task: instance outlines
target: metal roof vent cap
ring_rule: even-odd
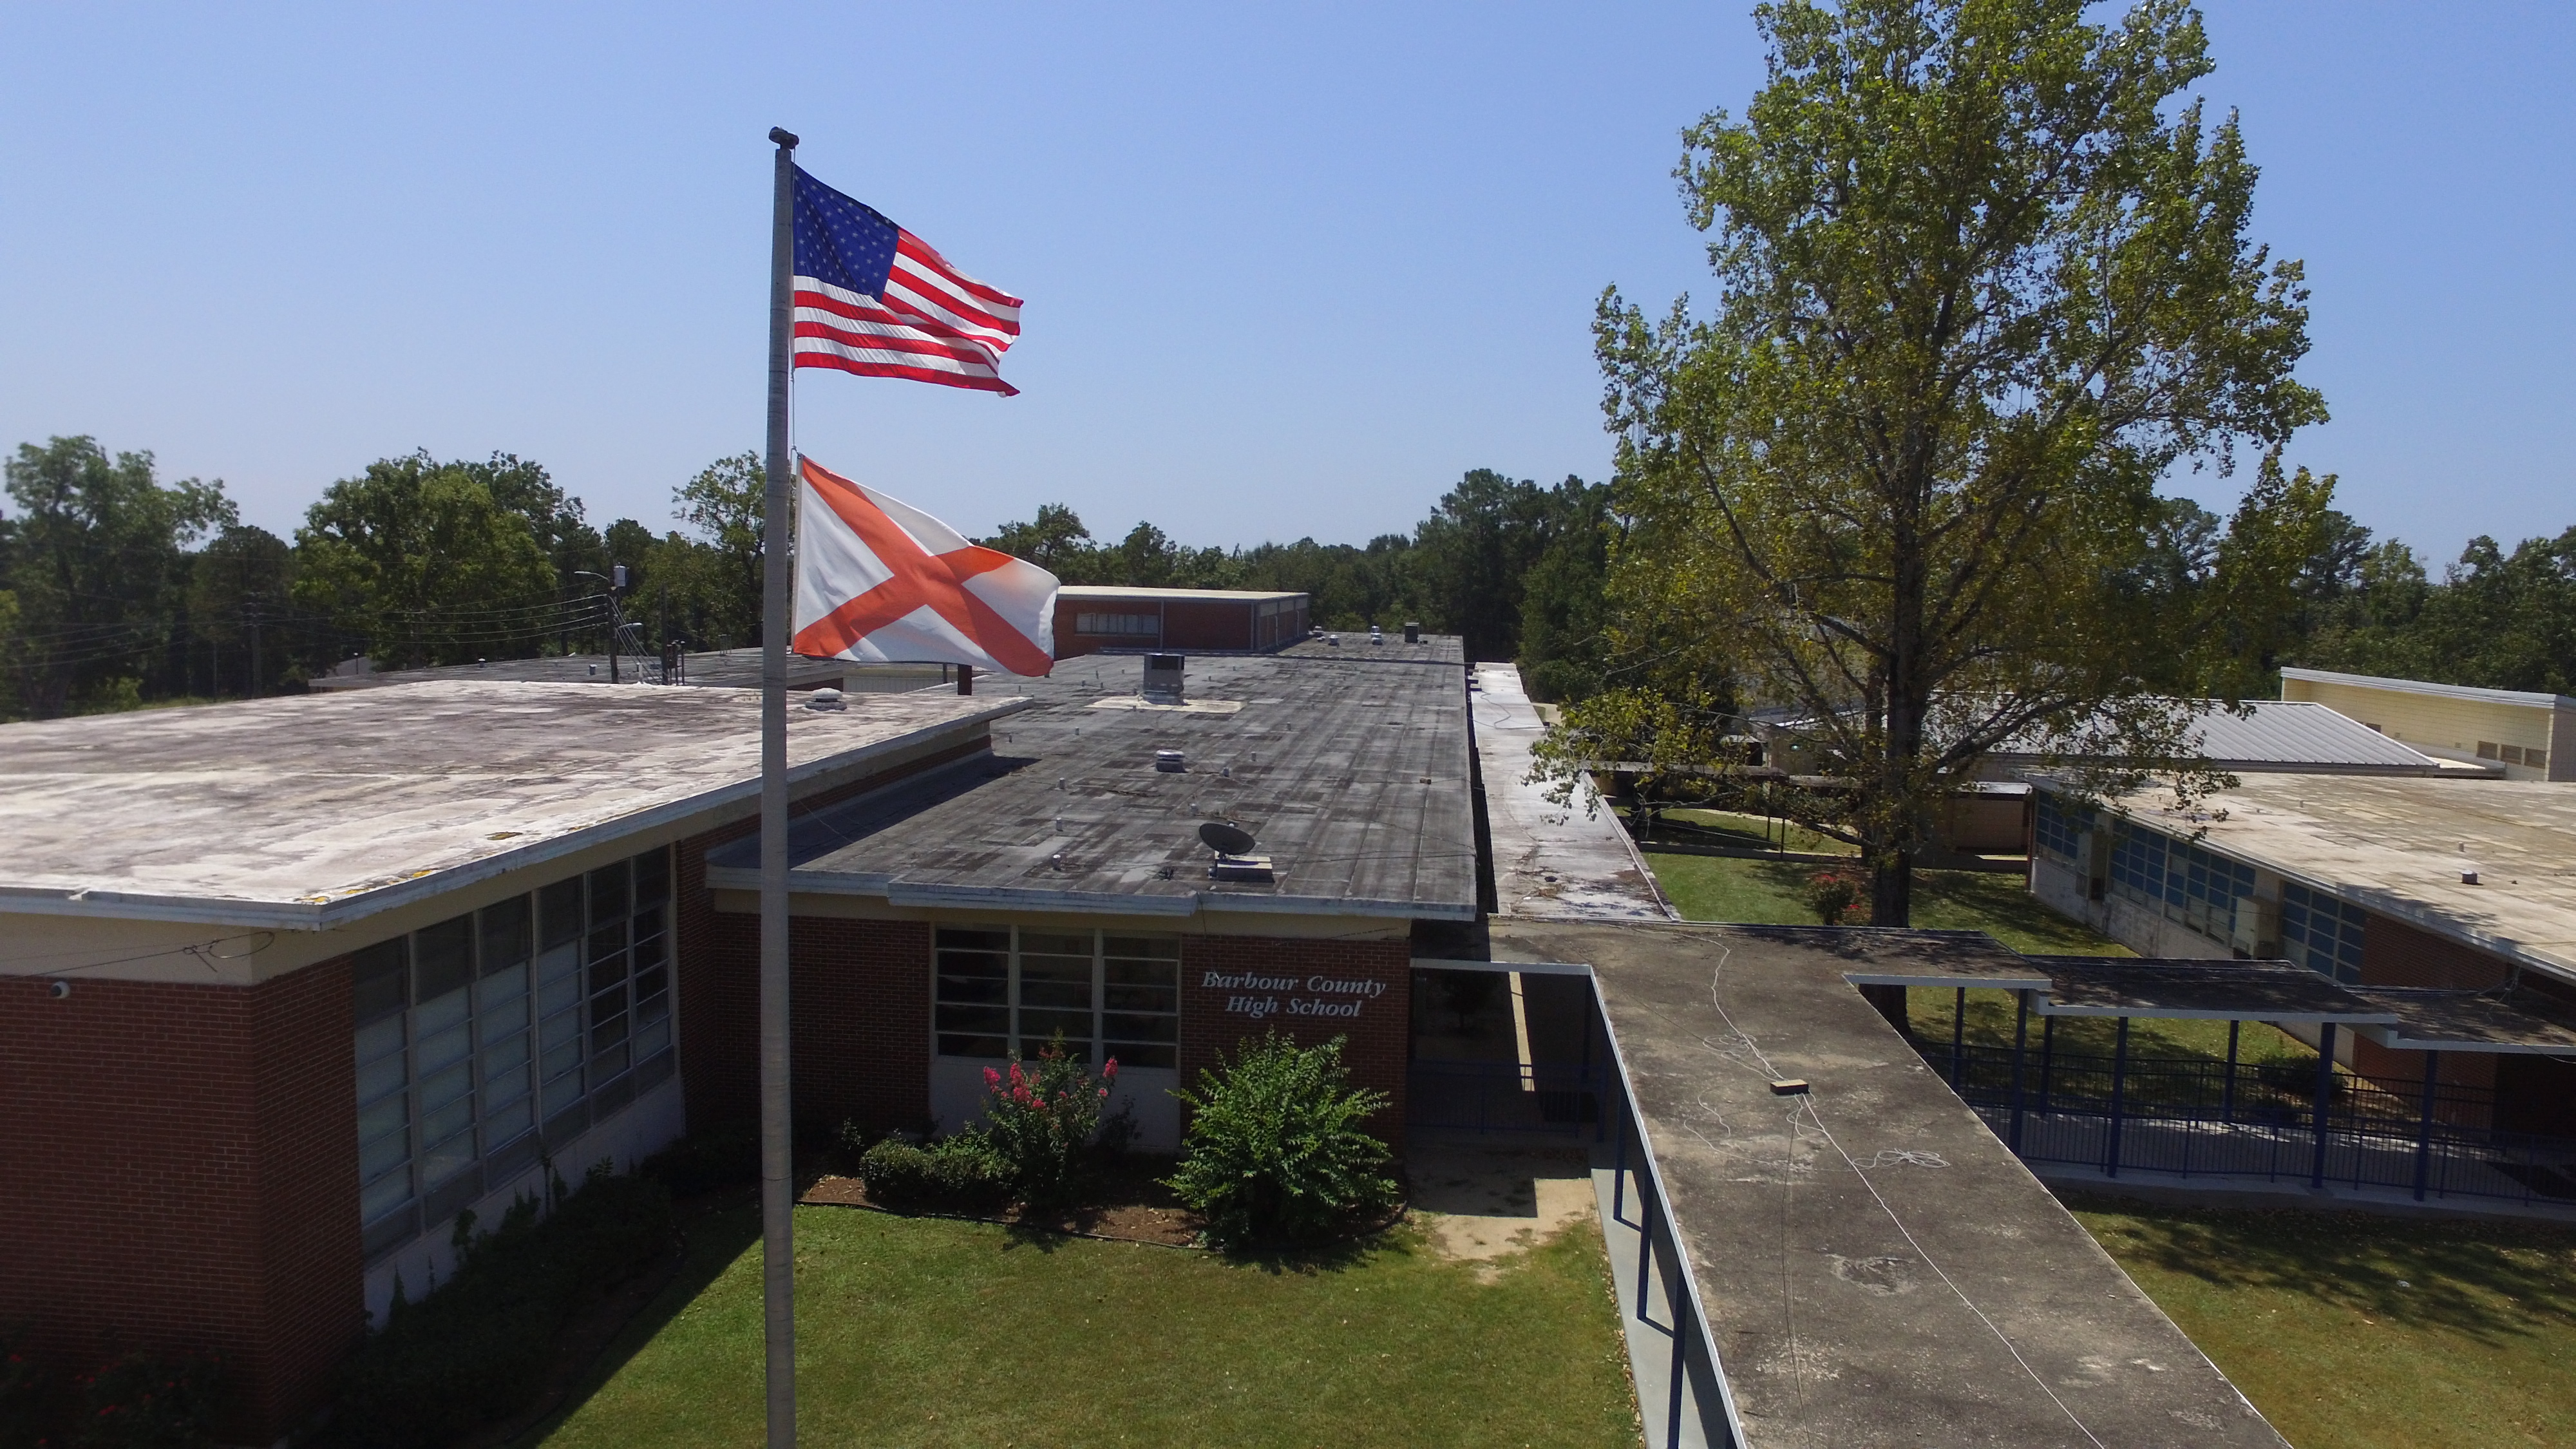
[[[1178,749],[1162,748],[1155,751],[1154,762],[1156,771],[1176,773],[1186,772],[1185,753]]]
[[[1141,695],[1149,704],[1178,705],[1185,703],[1184,684],[1185,656],[1171,653],[1150,653],[1144,659]]]
[[[837,688],[825,686],[810,691],[805,702],[806,709],[818,711],[843,711],[846,707],[843,691]]]

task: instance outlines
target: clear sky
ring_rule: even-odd
[[[1464,469],[1486,466],[1545,481],[1608,469],[1587,325],[1605,283],[1653,305],[1709,283],[1671,182],[1679,129],[1713,105],[1739,111],[1761,74],[1747,3],[1693,5],[1017,6],[6,6],[0,31],[0,447],[65,432],[157,453],[167,476],[223,477],[251,520],[286,533],[322,486],[389,452],[535,457],[607,519],[669,525],[669,490],[712,458],[761,444],[770,125],[802,133],[806,166],[1028,302],[1009,398],[808,371],[798,383],[799,445],[974,532],[1060,499],[1106,535],[1146,517],[1193,544],[1406,530]],[[2563,396],[2576,369],[2570,226],[2576,207],[2576,7],[2216,0],[2212,108],[2239,107],[2262,178],[2258,235],[2311,269],[2314,349],[2303,369],[2335,414],[2295,442],[2293,460],[2340,474],[2346,509],[2442,560],[2478,531],[2510,540],[2576,525]],[[2236,485],[2203,478],[2183,486],[2223,509]]]

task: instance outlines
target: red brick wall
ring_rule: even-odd
[[[1195,1084],[1199,1072],[1232,1055],[1243,1038],[1259,1038],[1267,1028],[1307,1045],[1346,1035],[1344,1057],[1354,1084],[1387,1092],[1391,1105],[1372,1122],[1372,1129],[1402,1152],[1410,1030],[1411,949],[1409,941],[1351,941],[1215,936],[1184,937],[1180,1066],[1183,1085]],[[1310,978],[1371,982],[1384,988],[1374,998],[1310,989]],[[1359,1002],[1357,1017],[1290,1014],[1293,1002]],[[1230,984],[1248,975],[1269,984],[1251,987]]]
[[[791,919],[791,1078],[797,1129],[805,1137],[829,1134],[850,1118],[874,1128],[917,1127],[928,1115],[931,927],[926,923],[801,917]],[[721,934],[695,955],[721,987],[711,995],[720,1012],[721,1029],[707,1040],[708,1063],[683,1059],[692,1125],[751,1119],[758,1111],[757,932],[748,916],[728,916],[720,920],[745,923],[745,929]]]
[[[2483,989],[2504,983],[2510,970],[2501,958],[2437,936],[2376,913],[2366,915],[2360,981],[2366,985]]]
[[[111,1335],[128,1348],[214,1350],[228,1362],[233,1403],[226,1432],[236,1439],[267,1441],[318,1403],[324,1375],[362,1330],[348,966],[342,960],[292,973],[259,987],[77,980],[68,999],[54,1000],[45,979],[0,979],[0,1211],[9,1246],[0,1252],[0,1322],[29,1325],[37,1352],[74,1371],[96,1366]]]
[[[717,913],[706,885],[706,856],[711,848],[758,833],[756,815],[684,841],[676,848],[679,1056],[691,1127],[751,1119],[758,1114],[758,919],[749,913]],[[828,1033],[854,985],[807,981],[808,931],[863,923],[799,920],[791,924],[791,1008],[796,1020],[791,1060],[800,1125],[813,1126],[804,1089],[807,1009],[803,999],[810,989],[822,992],[814,1020]],[[953,749],[793,802],[798,815],[880,788],[896,780],[989,749],[989,739],[979,737]],[[920,1103],[912,1112],[879,1125],[907,1125],[926,1112],[927,935],[922,936],[913,959],[918,1002],[907,1019],[922,1066],[909,1077]],[[855,939],[827,929],[814,938],[825,962],[837,952],[858,951],[858,960],[897,946],[851,946]],[[828,1130],[841,1122],[837,1116],[819,1124]]]

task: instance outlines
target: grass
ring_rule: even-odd
[[[2131,1019],[2130,1052],[2136,1057],[2196,1058],[2223,1063],[2227,1049],[2226,1021],[2137,1017]],[[1964,1037],[1968,1045],[2010,1047],[2014,1037],[2015,1011],[2013,994],[1998,989],[1968,989]],[[2314,1049],[2265,1022],[2242,1022],[2237,1052],[2241,1065],[2273,1061],[2314,1063]],[[1909,1017],[1916,1036],[1940,1049],[1952,1038],[1955,992],[1931,987],[1909,990]],[[2115,1049],[2117,1026],[2114,1018],[2057,1017],[2053,1034],[2057,1051],[2109,1057]],[[2042,1023],[2035,1016],[2029,1026],[2028,1050],[2037,1051]]]
[[[2105,1198],[2070,1197],[2069,1206],[2115,1259],[2294,1444],[2304,1449],[2445,1449],[2449,1446],[2556,1445],[2576,1441],[2576,1264],[2576,1228],[2545,1224],[2405,1220],[2358,1214],[2161,1207]]]
[[[2030,894],[2016,875],[1977,871],[1918,870],[1914,877],[1914,925],[1927,928],[1984,930],[2014,950],[2052,954],[2131,955],[2129,949],[2055,912]],[[1807,881],[1822,867],[1799,863],[1648,852],[1647,858],[1668,898],[1687,919],[1758,924],[1816,924],[1816,917],[1802,898]]]
[[[1241,1261],[1193,1251],[1024,1235],[999,1226],[828,1208],[798,1210],[799,1420],[805,1442],[904,1445],[1422,1444],[1634,1446],[1639,1429],[1599,1233],[1568,1230],[1481,1282],[1475,1264],[1438,1260],[1409,1228],[1368,1246],[1312,1260]],[[760,1257],[754,1208],[709,1213],[692,1225],[689,1266],[614,1348],[573,1406],[522,1442],[562,1449],[758,1444],[761,1434]]]
[[[1736,845],[1757,849],[1781,849],[1802,853],[1857,855],[1855,847],[1779,819],[1714,809],[1676,808],[1660,812],[1662,820],[1696,826],[1712,838],[1706,843]]]

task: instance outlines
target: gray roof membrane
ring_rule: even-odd
[[[1033,707],[994,728],[994,754],[818,813],[798,826],[792,858],[796,891],[881,896],[896,904],[1178,916],[1208,908],[1472,920],[1476,901],[1466,684],[1455,638],[1412,645],[1297,645],[1273,655],[1191,656],[1184,683],[1191,704],[1239,703],[1237,711],[1095,707],[1103,700],[1135,701],[1143,662],[1132,656],[1092,655],[1064,662],[1049,679],[978,678],[978,696],[1026,697]],[[1213,819],[1239,822],[1273,864],[1272,881],[1212,880],[1198,825]],[[744,840],[710,856],[710,883],[737,889],[756,885],[757,842]],[[1179,750],[1181,769],[1157,768],[1160,750]]]

